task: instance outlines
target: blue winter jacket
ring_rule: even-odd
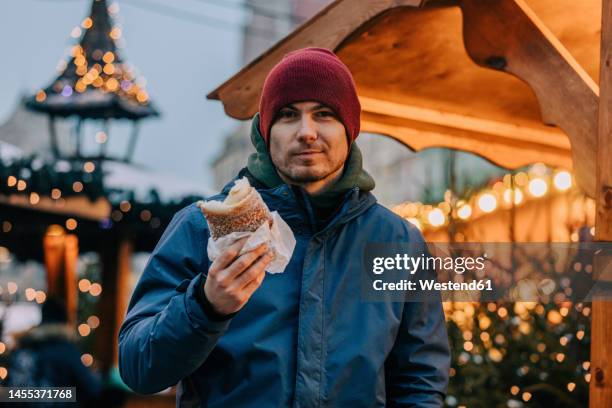
[[[205,250],[209,234],[206,221],[194,202],[175,215],[153,252],[133,294],[119,337],[119,369],[124,382],[138,393],[154,393],[178,383],[177,406],[186,407],[414,407],[441,407],[447,386],[450,358],[445,322],[441,302],[366,302],[360,298],[360,278],[364,247],[369,242],[423,242],[420,232],[409,223],[377,203],[373,195],[355,188],[345,194],[341,208],[323,230],[314,233],[315,220],[308,200],[298,200],[294,191],[286,183],[275,188],[258,190],[271,210],[278,211],[294,232],[297,242],[292,258],[284,273],[268,275],[244,307],[230,320],[216,321],[208,318],[196,297],[196,289],[203,284],[210,264]],[[222,199],[232,186],[231,181],[215,199]]]

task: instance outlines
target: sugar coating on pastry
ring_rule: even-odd
[[[249,185],[248,179],[244,178],[235,181],[234,185],[227,196],[224,201],[199,201],[197,204],[207,219],[211,235],[215,239],[234,232],[251,232],[256,230],[266,221],[271,222],[272,218],[268,208],[255,188]]]

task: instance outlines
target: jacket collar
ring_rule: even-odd
[[[211,198],[219,200],[228,195],[236,180],[242,177],[247,177],[252,186],[262,195],[262,198],[269,204],[278,204],[278,210],[281,216],[291,212],[296,213],[305,212],[305,216],[308,220],[310,225],[313,226],[312,209],[304,208],[298,204],[298,200],[290,186],[284,183],[275,187],[269,188],[261,183],[249,172],[247,168],[243,168],[234,178],[223,187],[219,195]],[[340,205],[340,209],[324,229],[316,233],[316,235],[326,233],[330,231],[334,228],[350,221],[363,213],[377,202],[376,198],[368,191],[362,191],[358,186],[354,186],[344,194],[343,198]],[[307,194],[304,190],[302,194]],[[310,202],[306,199],[306,203]]]

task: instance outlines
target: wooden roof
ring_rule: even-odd
[[[592,197],[595,193],[595,161],[596,153],[599,57],[601,17],[601,0],[499,0],[494,2],[478,0],[446,1],[392,0],[381,1],[337,0],[210,93],[208,98],[221,100],[228,115],[240,119],[248,119],[256,112],[263,82],[270,69],[289,51],[309,46],[319,46],[334,50],[353,73],[362,105],[362,131],[388,135],[416,150],[431,147],[446,147],[473,152],[505,167],[515,168],[535,161],[574,169],[579,185]]]

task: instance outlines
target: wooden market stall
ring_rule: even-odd
[[[301,26],[209,94],[208,98],[221,100],[227,114],[238,119],[247,119],[256,113],[263,82],[268,72],[287,52],[311,45],[333,49],[353,72],[362,106],[362,131],[387,135],[416,150],[432,147],[445,147],[472,152],[508,169],[536,162],[573,169],[579,186],[597,202],[596,240],[612,241],[612,148],[610,116],[612,112],[612,68],[610,64],[612,49],[612,7],[609,0],[587,0],[578,2],[570,0],[387,0],[375,1],[337,0]],[[592,407],[612,406],[612,310],[603,298],[593,302],[590,401]],[[612,277],[602,275],[598,279],[610,281]]]

